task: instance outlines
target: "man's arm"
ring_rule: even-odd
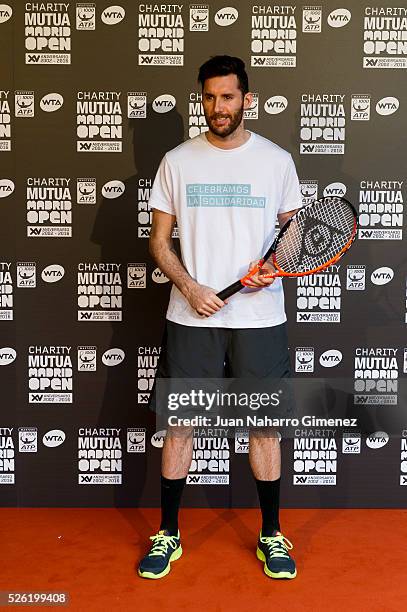
[[[176,218],[175,216],[156,209],[154,209],[152,226],[150,235],[149,246],[150,253],[160,268],[177,287],[189,302],[191,306],[199,315],[208,316],[218,311],[225,303],[216,296],[216,292],[211,288],[198,284],[189,274],[180,260],[175,250],[172,239],[172,233]]]

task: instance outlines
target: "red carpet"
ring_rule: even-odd
[[[405,572],[407,565],[407,510],[282,510],[282,527],[285,534],[294,544],[293,555],[297,563],[298,577],[291,581],[275,581],[265,575],[254,553],[260,516],[256,510],[186,509],[181,510],[181,531],[184,554],[172,567],[171,573],[162,580],[154,581],[139,578],[135,571],[136,562],[149,545],[148,536],[156,532],[159,515],[158,509],[0,509],[2,532],[2,550],[0,566],[0,591],[67,591],[70,596],[70,611],[154,611],[253,612],[257,610],[331,612],[398,612],[406,609],[407,591]],[[28,610],[19,606],[10,609]]]

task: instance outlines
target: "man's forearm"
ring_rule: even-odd
[[[189,274],[180,260],[172,244],[169,244],[166,240],[160,239],[161,240],[154,239],[150,241],[150,253],[158,265],[161,270],[177,287],[186,297],[189,290],[196,282]]]

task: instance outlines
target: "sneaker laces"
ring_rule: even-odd
[[[175,550],[178,547],[177,536],[171,536],[160,533],[149,537],[154,542],[151,550],[148,556],[164,556],[167,554],[169,546]]]
[[[273,536],[261,536],[260,541],[265,544],[269,550],[269,554],[271,558],[278,557],[289,557],[287,550],[293,549],[293,545],[284,535],[280,533],[279,535]]]

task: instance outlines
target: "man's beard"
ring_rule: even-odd
[[[205,117],[210,131],[216,135],[220,137],[226,137],[233,133],[237,129],[240,124],[242,120],[244,110],[243,103],[241,108],[236,111],[232,114],[220,113],[214,114],[209,117],[205,112]],[[228,118],[230,123],[227,123],[223,126],[216,126],[214,121],[221,118]]]

